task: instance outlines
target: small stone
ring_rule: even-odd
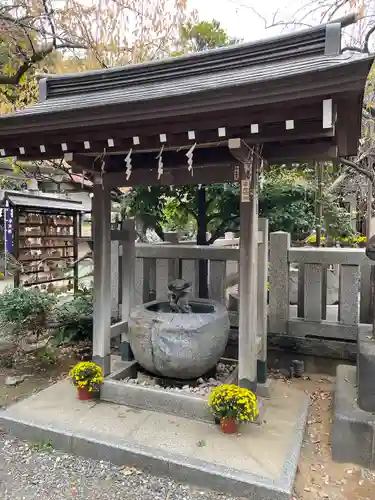
[[[200,384],[204,383],[204,381],[202,377],[201,377],[199,378],[198,378],[197,382]]]
[[[185,385],[181,388],[184,390],[189,390],[189,385]]]
[[[22,376],[7,376],[5,380],[5,386],[8,386],[13,387],[18,385],[24,381],[26,377]]]

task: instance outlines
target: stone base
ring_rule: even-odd
[[[334,403],[334,412],[332,438],[332,456],[334,461],[346,463],[354,463],[367,468],[375,469],[375,446],[374,442],[375,434],[375,414],[361,410],[357,403],[357,380],[356,367],[343,365],[339,365],[337,369],[336,387]]]
[[[97,355],[93,355],[92,360],[95,363],[101,367],[103,371],[104,376],[108,376],[111,372],[111,356],[112,355],[108,354],[103,357]]]
[[[358,398],[358,404],[361,409],[368,412],[375,412],[375,341],[367,334],[360,331],[358,335],[358,340],[357,344],[358,348],[357,365]]]
[[[112,374],[106,378],[101,390],[100,395],[101,400],[144,410],[149,410],[168,414],[199,421],[211,423],[213,420],[212,413],[207,404],[208,397],[182,391],[174,391],[148,386],[136,385],[125,381],[126,378],[134,376],[134,371],[138,364],[136,361],[130,362],[122,362],[117,360],[112,363]],[[269,397],[270,384],[263,384],[258,387],[257,396],[258,394],[259,415],[254,424],[261,424],[264,418],[264,406],[262,398],[263,394]],[[228,383],[236,383],[236,380],[227,380]],[[233,371],[231,375],[233,378]]]
[[[27,442],[50,442],[55,449],[98,460],[108,461],[120,466],[130,465],[155,475],[165,475],[177,481],[251,500],[290,500],[307,416],[308,398],[301,391],[280,383],[271,398],[265,402],[265,422],[263,426],[241,425],[239,434],[229,436],[221,433],[217,425],[119,405],[77,400],[76,391],[69,381],[64,380],[28,398],[13,405],[0,413],[0,428]]]

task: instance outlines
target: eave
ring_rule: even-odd
[[[153,174],[157,158],[161,153],[167,170],[186,166],[186,153],[191,147],[200,169],[205,165],[218,168],[233,167],[233,159],[226,158],[224,153],[230,139],[241,138],[249,145],[263,144],[263,158],[270,162],[308,161],[315,159],[335,159],[356,154],[360,135],[363,92],[373,58],[362,54],[340,54],[341,21],[328,25],[252,44],[241,45],[180,58],[134,66],[79,74],[58,76],[41,83],[41,102],[34,106],[0,118],[0,156],[16,156],[23,160],[59,158],[63,156],[79,158],[86,168],[94,173],[105,163],[107,173],[124,172],[124,158],[131,153],[134,171],[146,167]]]
[[[187,122],[192,115],[204,116],[214,112],[230,112],[241,109],[288,102],[288,106],[292,105],[291,101],[306,99],[311,99],[315,97],[343,95],[347,92],[362,92],[374,57],[356,58],[347,57],[339,60],[334,66],[323,69],[318,67],[307,72],[275,78],[269,78],[251,83],[233,84],[226,87],[193,92],[176,96],[170,95],[151,100],[147,99],[134,102],[121,102],[120,98],[112,104],[108,102],[95,106],[87,105],[66,110],[62,106],[55,110],[59,99],[49,101],[14,114],[0,117],[0,144],[4,136],[20,136],[35,133],[61,132],[69,130],[88,128],[93,129],[105,126],[125,126],[133,129],[132,134],[137,135],[142,131],[145,122],[152,126],[184,116]],[[78,96],[77,107],[82,98]],[[95,93],[91,98],[95,101]],[[65,98],[71,102],[72,98]]]

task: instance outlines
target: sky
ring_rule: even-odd
[[[303,15],[311,9],[312,2],[307,0],[188,0],[188,5],[189,9],[197,9],[200,20],[209,20],[216,19],[227,30],[229,35],[247,41],[252,41],[277,35],[286,30],[285,26],[279,26],[267,29],[266,25],[270,25],[274,20],[279,21],[284,21],[293,19],[293,14],[299,11],[298,18],[302,19]],[[319,24],[319,19],[322,11],[320,10],[306,17],[306,21],[310,24]],[[340,17],[348,13],[346,10],[339,10],[334,17]],[[334,3],[333,0],[329,0],[323,5],[330,5]],[[345,3],[349,6],[349,1]]]
[[[209,20],[216,19],[228,32],[230,36],[241,38],[245,41],[255,40],[270,36],[277,33],[281,29],[266,29],[265,24],[265,20],[270,23],[275,13],[280,9],[280,17],[288,12],[292,13],[295,9],[293,4],[300,4],[300,0],[293,0],[284,3],[290,7],[286,9],[282,0],[188,0],[189,8],[197,10],[201,20]]]

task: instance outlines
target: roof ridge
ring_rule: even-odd
[[[340,47],[342,22],[347,23],[347,19],[291,33],[254,42],[250,42],[209,50],[203,52],[121,67],[90,71],[71,75],[61,75],[47,78],[40,81],[40,90],[41,100],[77,94],[84,94],[119,88],[124,88],[137,84],[153,83],[199,75],[207,73],[217,73],[223,70],[229,71],[238,68],[255,66],[306,57],[310,57],[326,54],[327,45],[335,47],[338,54]]]

